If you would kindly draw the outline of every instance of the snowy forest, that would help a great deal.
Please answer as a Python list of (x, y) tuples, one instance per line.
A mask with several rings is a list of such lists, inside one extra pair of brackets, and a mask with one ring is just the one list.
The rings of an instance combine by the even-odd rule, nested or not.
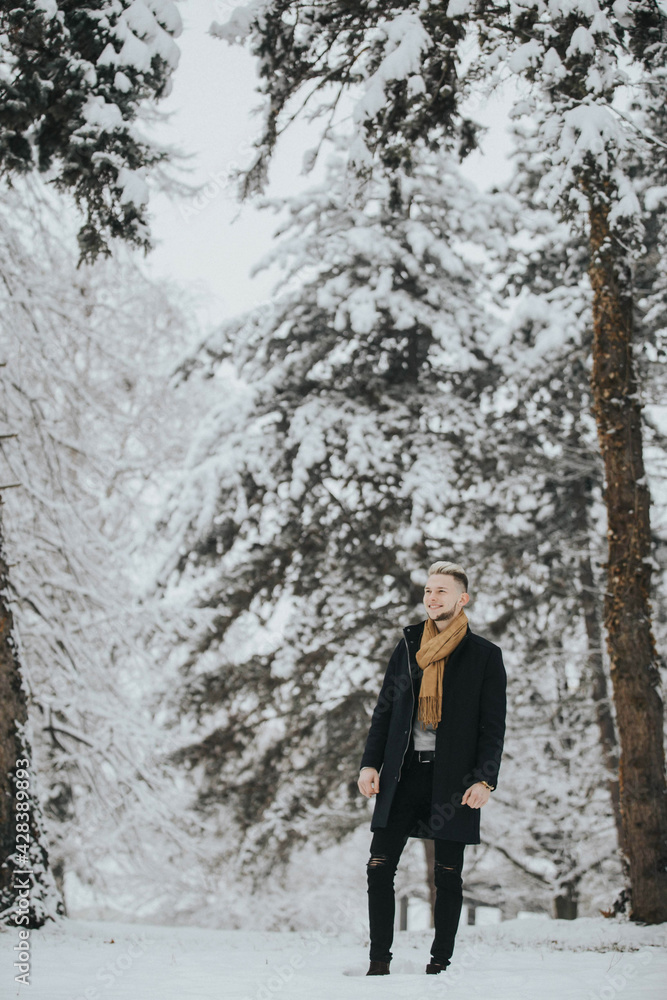
[[(33, 949), (56, 963), (96, 932), (121, 942), (124, 924), (178, 929), (181, 952), (194, 946), (196, 928), (225, 933), (235, 996), (301, 995), (289, 976), (263, 994), (242, 978), (272, 935), (334, 933), (348, 975), (359, 974), (366, 943), (366, 875), (372, 806), (357, 788), (362, 753), (387, 664), (405, 625), (423, 621), (427, 567), (444, 559), (467, 567), (470, 629), (501, 647), (507, 675), (507, 725), (498, 787), (482, 811), (480, 844), (466, 848), (463, 919), (473, 955), (504, 955), (500, 1000), (535, 995), (510, 984), (509, 948), (637, 952), (624, 981), (647, 975), (641, 997), (658, 997), (659, 963), (667, 970), (667, 798), (663, 701), (667, 642), (667, 0), (329, 0), (199, 4), (207, 40), (220, 62), (242, 56), (251, 68), (249, 141), (221, 198), (270, 225), (250, 267), (258, 289), (250, 305), (209, 321), (201, 286), (153, 268), (157, 198), (207, 214), (211, 197), (182, 167), (192, 153), (169, 140), (166, 104), (179, 83), (193, 0), (18, 0), (0, 4), (0, 594), (3, 627), (0, 645), (0, 938), (11, 953), (19, 926)], [(410, 841), (396, 877), (401, 932), (427, 936), (432, 920), (432, 843)], [(91, 956), (88, 971), (43, 993), (50, 999), (173, 995), (132, 964), (88, 995), (102, 958)], [(497, 171), (477, 109), (494, 100), (503, 106), (508, 169)], [(581, 998), (621, 991), (593, 965), (581, 968)], [(216, 99), (220, 136), (232, 120), (245, 77)], [(287, 148), (301, 165), (286, 191), (273, 184), (274, 164)], [(477, 154), (491, 161), (484, 184), (468, 167)], [(319, 955), (327, 978), (340, 974), (328, 948)], [(197, 997), (218, 996), (202, 971)], [(302, 952), (275, 944), (277, 963)], [(162, 965), (169, 940), (154, 931)]]

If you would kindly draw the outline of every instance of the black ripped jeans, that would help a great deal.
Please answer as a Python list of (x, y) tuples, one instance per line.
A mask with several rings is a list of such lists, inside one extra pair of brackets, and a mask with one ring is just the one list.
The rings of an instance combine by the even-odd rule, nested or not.
[[(387, 827), (374, 832), (371, 844), (371, 855), (367, 867), (370, 937), (370, 960), (391, 962), (395, 912), (394, 878), (400, 857), (416, 820), (429, 821), (434, 764), (420, 763), (415, 754), (409, 768), (404, 771), (398, 784), (389, 814)], [(435, 873), (436, 897), (434, 909), (435, 936), (431, 948), (432, 960), (445, 966), (450, 964), (462, 906), (462, 881), (461, 877), (465, 843), (435, 838)]]

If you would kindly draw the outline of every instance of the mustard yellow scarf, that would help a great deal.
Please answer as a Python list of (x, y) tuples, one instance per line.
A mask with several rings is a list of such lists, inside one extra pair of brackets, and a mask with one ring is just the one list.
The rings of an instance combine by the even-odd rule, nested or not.
[(449, 657), (466, 635), (468, 622), (465, 612), (460, 611), (444, 630), (439, 631), (435, 622), (429, 617), (425, 624), (419, 650), (416, 655), (417, 663), (423, 672), (418, 705), (418, 719), (424, 728), (430, 724), (436, 729), (441, 718), (444, 668)]

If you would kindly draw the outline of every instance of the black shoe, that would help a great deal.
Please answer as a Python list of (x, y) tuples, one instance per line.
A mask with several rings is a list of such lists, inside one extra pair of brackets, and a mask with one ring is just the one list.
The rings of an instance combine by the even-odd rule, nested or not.
[(436, 962), (432, 962), (426, 965), (426, 974), (439, 974), (447, 968), (447, 964), (441, 964)]
[(371, 960), (368, 972), (366, 974), (367, 976), (374, 975), (390, 975), (390, 963), (387, 962)]

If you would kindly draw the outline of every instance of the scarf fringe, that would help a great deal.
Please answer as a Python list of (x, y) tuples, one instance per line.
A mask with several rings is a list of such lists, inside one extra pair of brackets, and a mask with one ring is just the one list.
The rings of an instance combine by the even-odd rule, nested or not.
[(419, 700), (419, 707), (418, 720), (422, 723), (424, 730), (429, 724), (436, 730), (440, 720), (441, 710), (441, 700), (434, 696), (428, 696)]

